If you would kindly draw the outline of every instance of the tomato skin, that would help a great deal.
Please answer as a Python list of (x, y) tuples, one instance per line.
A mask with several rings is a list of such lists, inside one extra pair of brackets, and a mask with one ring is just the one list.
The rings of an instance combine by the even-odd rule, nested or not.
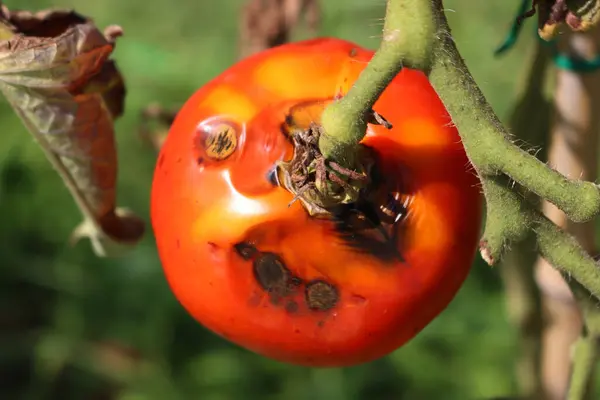
[[(403, 199), (411, 200), (396, 245), (403, 259), (386, 260), (337, 232), (334, 222), (309, 217), (299, 201), (288, 206), (293, 196), (283, 188), (274, 186), (267, 177), (276, 161), (291, 158), (293, 149), (280, 128), (291, 108), (300, 103), (330, 99), (345, 94), (374, 53), (341, 39), (323, 38), (282, 45), (242, 60), (201, 88), (182, 107), (161, 150), (154, 177), (151, 198), (151, 217), (159, 255), (170, 287), (185, 309), (205, 327), (229, 340), (255, 352), (280, 361), (311, 366), (342, 366), (367, 362), (382, 357), (410, 340), (448, 305), (467, 276), (476, 251), (480, 229), (482, 200), (478, 182), (447, 112), (423, 73), (404, 68), (382, 95), (373, 108), (393, 124), (392, 130), (371, 125), (363, 143), (377, 152), (386, 181), (402, 189)], [(238, 146), (228, 158), (214, 162), (199, 154), (198, 133), (201, 121), (217, 124), (226, 121), (238, 135)], [(257, 259), (267, 255), (276, 255), (296, 280), (280, 299), (266, 292), (257, 280)], [(307, 296), (320, 283), (336, 301), (329, 309), (315, 309)]]

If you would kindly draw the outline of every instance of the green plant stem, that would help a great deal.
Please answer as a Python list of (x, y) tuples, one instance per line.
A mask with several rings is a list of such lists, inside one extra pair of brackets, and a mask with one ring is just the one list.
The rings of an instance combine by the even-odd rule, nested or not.
[(494, 176), (485, 179), (483, 183), (488, 205), (487, 214), (486, 229), (483, 236), (486, 243), (482, 243), (482, 255), (489, 263), (493, 263), (499, 259), (502, 251), (511, 242), (520, 242), (526, 238), (529, 231), (534, 230), (539, 252), (548, 262), (568, 275), (570, 275), (583, 285), (595, 296), (600, 298), (600, 269), (595, 261), (580, 245), (573, 237), (565, 232), (549, 220), (537, 209), (499, 177)]
[(541, 255), (552, 265), (564, 273), (569, 278), (573, 278), (583, 285), (595, 296), (600, 298), (600, 268), (596, 262), (581, 246), (575, 238), (558, 227), (539, 211), (535, 209), (530, 209), (528, 213), (534, 222), (532, 227), (536, 234), (538, 249)]
[(506, 177), (500, 176), (491, 176), (481, 182), (487, 199), (487, 217), (485, 229), (481, 245), (481, 254), (488, 264), (493, 264), (500, 259), (506, 248), (509, 243), (508, 237), (513, 241), (519, 241), (525, 238), (531, 226), (531, 222), (528, 218), (524, 218), (524, 203), (522, 197), (509, 187)]
[(359, 142), (365, 135), (368, 114), (381, 92), (403, 65), (421, 69), (429, 74), (429, 78), (457, 127), (467, 153), (482, 182), (488, 206), (488, 219), (482, 243), (482, 254), (492, 263), (498, 261), (510, 243), (522, 240), (528, 230), (535, 228), (544, 255), (556, 268), (565, 271), (583, 284), (596, 296), (600, 296), (600, 276), (597, 265), (570, 236), (540, 217), (540, 213), (536, 211), (511, 189), (510, 182), (501, 182), (493, 177), (509, 177), (524, 188), (553, 203), (573, 221), (580, 222), (589, 220), (600, 211), (600, 192), (594, 183), (569, 179), (548, 167), (532, 155), (512, 143), (510, 136), (476, 84), (453, 41), (441, 0), (388, 0), (382, 45), (345, 97), (329, 106), (324, 112), (322, 122), (324, 133), (319, 142), (320, 149), (326, 157), (348, 167), (353, 167)]
[(575, 343), (572, 358), (572, 368), (571, 377), (567, 399), (570, 400), (590, 400), (594, 398), (594, 380), (600, 355), (600, 309), (595, 298), (581, 285), (577, 281), (569, 280), (569, 284), (576, 298), (583, 315), (585, 326), (581, 335)]
[(598, 359), (598, 342), (600, 338), (595, 335), (586, 335), (580, 337), (575, 344), (573, 359), (573, 367), (572, 376), (569, 387), (567, 400), (580, 400), (591, 399), (591, 385), (595, 372)]
[(519, 387), (519, 397), (525, 400), (543, 399), (542, 367), (541, 363), (542, 349), (542, 336), (545, 319), (540, 291), (534, 276), (534, 265), (537, 255), (535, 248), (535, 236), (530, 231), (526, 239), (514, 245), (510, 252), (504, 256), (500, 270), (504, 285), (508, 318), (518, 333), (518, 352), (514, 374)]
[(567, 277), (571, 285), (582, 286), (586, 294), (578, 297), (586, 315), (586, 331), (578, 344), (574, 362), (570, 400), (582, 400), (589, 389), (598, 353), (597, 343), (600, 336), (600, 312), (596, 303), (600, 295), (600, 266), (581, 246), (576, 240), (545, 217), (534, 204), (515, 189), (515, 185), (553, 203), (574, 222), (586, 222), (600, 212), (600, 192), (595, 183), (568, 179), (513, 143), (509, 134), (478, 87), (454, 43), (444, 11), (442, 0), (388, 0), (387, 11), (382, 44), (370, 63), (344, 98), (327, 107), (322, 118), (323, 134), (320, 139), (319, 146), (324, 156), (349, 168), (355, 168), (358, 144), (365, 135), (370, 112), (377, 99), (394, 76), (405, 66), (419, 69), (426, 73), (457, 127), (467, 154), (481, 180), (488, 207), (486, 227), (481, 243), (482, 256), (491, 264), (499, 260), (510, 244), (521, 243), (533, 233), (539, 251), (544, 258)]
[[(541, 293), (535, 277), (535, 263), (538, 256), (536, 248), (536, 236), (530, 229), (522, 242), (515, 240), (510, 252), (506, 252), (499, 267), (504, 286), (507, 314), (518, 334), (519, 347), (514, 376), (518, 382), (520, 398), (531, 400), (546, 398), (542, 377), (542, 364), (543, 332), (546, 320), (543, 310)], [(544, 143), (549, 130), (551, 106), (546, 94), (547, 73), (551, 66), (551, 55), (549, 49), (538, 40), (535, 44), (530, 67), (521, 83), (523, 88), (510, 116), (508, 125), (516, 137), (522, 142), (539, 144)], [(538, 197), (519, 188), (520, 194), (538, 208), (540, 203)], [(547, 151), (535, 151), (538, 158), (547, 159)], [(507, 177), (504, 182), (500, 182), (503, 190), (507, 188)], [(513, 208), (519, 218), (518, 208)], [(496, 212), (496, 219), (501, 213)]]
[(480, 174), (493, 175), (504, 173), (539, 196), (549, 201), (565, 212), (570, 219), (576, 222), (585, 222), (594, 217), (600, 209), (600, 192), (595, 184), (591, 182), (572, 180), (553, 170), (524, 150), (512, 143), (508, 133), (478, 87), (458, 51), (451, 36), (450, 31), (442, 6), (441, 0), (433, 0), (438, 22), (438, 34), (439, 42), (434, 55), (434, 63), (430, 76), (431, 83), (444, 103), (459, 130), (468, 155)]
[(319, 141), (320, 150), (326, 159), (333, 159), (340, 164), (349, 168), (355, 168), (356, 145), (365, 137), (371, 109), (383, 91), (404, 66), (428, 71), (430, 67), (432, 47), (434, 43), (435, 28), (430, 0), (388, 0), (382, 40), (379, 49), (354, 84), (348, 94), (325, 109), (321, 118), (323, 133)]

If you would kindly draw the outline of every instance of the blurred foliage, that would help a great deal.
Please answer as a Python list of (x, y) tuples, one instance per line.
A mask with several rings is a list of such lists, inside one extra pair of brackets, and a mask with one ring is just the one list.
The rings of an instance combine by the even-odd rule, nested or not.
[[(295, 400), (479, 399), (510, 395), (516, 390), (513, 361), (517, 352), (515, 330), (507, 323), (499, 274), (478, 260), (468, 280), (448, 309), (409, 344), (384, 359), (366, 365), (340, 369), (311, 369), (280, 364), (243, 350), (211, 334), (187, 315), (168, 290), (150, 233), (134, 252), (121, 259), (96, 259), (86, 240), (71, 248), (66, 240), (81, 218), (69, 194), (6, 102), (0, 102), (1, 139), (0, 154), (0, 399), (115, 399), (130, 400), (187, 399), (220, 400), (236, 399)], [(123, 26), (126, 35), (118, 41), (115, 55), (128, 87), (125, 117), (117, 122), (120, 167), (119, 203), (146, 217), (155, 153), (141, 142), (136, 132), (140, 112), (148, 103), (159, 101), (165, 106), (177, 106), (202, 85), (236, 60), (240, 0), (158, 2), (137, 0), (7, 0), (8, 7), (34, 10), (51, 7), (71, 7), (94, 18), (100, 28), (113, 23)], [(501, 59), (493, 59), (493, 50), (509, 27), (517, 4), (501, 1), (446, 0), (446, 5), (459, 47), (479, 84), (501, 116), (506, 117), (525, 69), (533, 38), (524, 36), (513, 51)], [(323, 18), (320, 34), (345, 38), (371, 48), (377, 47), (386, 2), (379, 0), (322, 0)]]

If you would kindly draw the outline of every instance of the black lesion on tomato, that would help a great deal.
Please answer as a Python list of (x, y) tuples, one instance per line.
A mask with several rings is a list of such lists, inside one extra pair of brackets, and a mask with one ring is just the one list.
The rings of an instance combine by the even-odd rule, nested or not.
[(255, 277), (262, 288), (268, 291), (283, 291), (285, 290), (291, 274), (279, 257), (275, 254), (271, 253), (264, 253), (256, 259), (253, 264)]
[(291, 300), (287, 302), (285, 306), (285, 310), (289, 313), (292, 314), (297, 312), (299, 308), (299, 306), (297, 302), (293, 300)]
[(341, 204), (331, 210), (333, 217), (334, 225), (339, 237), (344, 241), (347, 246), (356, 251), (374, 256), (385, 262), (396, 262), (405, 260), (397, 249), (397, 244), (400, 232), (401, 221), (406, 217), (408, 211), (402, 202), (396, 188), (388, 188), (384, 177), (375, 167), (371, 173), (371, 185), (368, 193), (363, 193), (357, 202), (348, 204)]
[(246, 242), (240, 242), (236, 244), (233, 247), (237, 254), (240, 255), (243, 259), (247, 261), (252, 259), (255, 255), (258, 255), (259, 251), (257, 248), (250, 243)]
[(302, 281), (293, 275), (290, 270), (286, 267), (283, 261), (277, 254), (265, 252), (256, 257), (253, 262), (253, 270), (255, 279), (262, 289), (268, 293), (273, 304), (279, 304), (285, 298), (294, 294)]
[(333, 285), (321, 279), (317, 279), (307, 283), (305, 291), (305, 300), (309, 308), (316, 311), (326, 311), (332, 309), (338, 303), (339, 297), (338, 289)]
[(382, 220), (381, 214), (383, 210), (380, 207), (379, 212), (374, 204), (364, 203), (362, 204), (351, 204), (340, 206), (336, 211), (334, 218), (335, 228), (340, 238), (345, 242), (347, 246), (357, 251), (367, 253), (377, 257), (386, 262), (399, 261), (403, 261), (403, 258), (397, 248), (397, 244), (399, 228), (397, 221), (390, 223)]
[(280, 126), (280, 131), (281, 133), (288, 142), (293, 145), (292, 133), (291, 126), (294, 122), (293, 118), (290, 114), (286, 114), (285, 118), (285, 122), (281, 123)]
[(326, 311), (335, 307), (339, 300), (339, 291), (334, 285), (323, 279), (317, 279), (307, 282), (292, 273), (280, 256), (276, 253), (259, 251), (256, 246), (249, 242), (237, 242), (233, 247), (234, 251), (245, 261), (251, 262), (254, 279), (260, 288), (266, 292), (272, 305), (280, 307), (290, 314), (295, 314), (305, 306), (312, 311)]

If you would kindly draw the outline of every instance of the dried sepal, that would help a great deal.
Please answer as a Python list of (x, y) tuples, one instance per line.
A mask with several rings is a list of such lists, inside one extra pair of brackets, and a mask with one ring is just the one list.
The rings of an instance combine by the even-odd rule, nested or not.
[[(571, 30), (580, 32), (587, 31), (598, 23), (600, 19), (600, 0), (532, 0), (532, 11), (537, 12), (538, 20), (538, 32), (540, 37), (547, 41), (551, 40), (557, 35), (559, 26), (567, 25)], [(532, 16), (534, 12), (529, 12), (522, 17)]]

